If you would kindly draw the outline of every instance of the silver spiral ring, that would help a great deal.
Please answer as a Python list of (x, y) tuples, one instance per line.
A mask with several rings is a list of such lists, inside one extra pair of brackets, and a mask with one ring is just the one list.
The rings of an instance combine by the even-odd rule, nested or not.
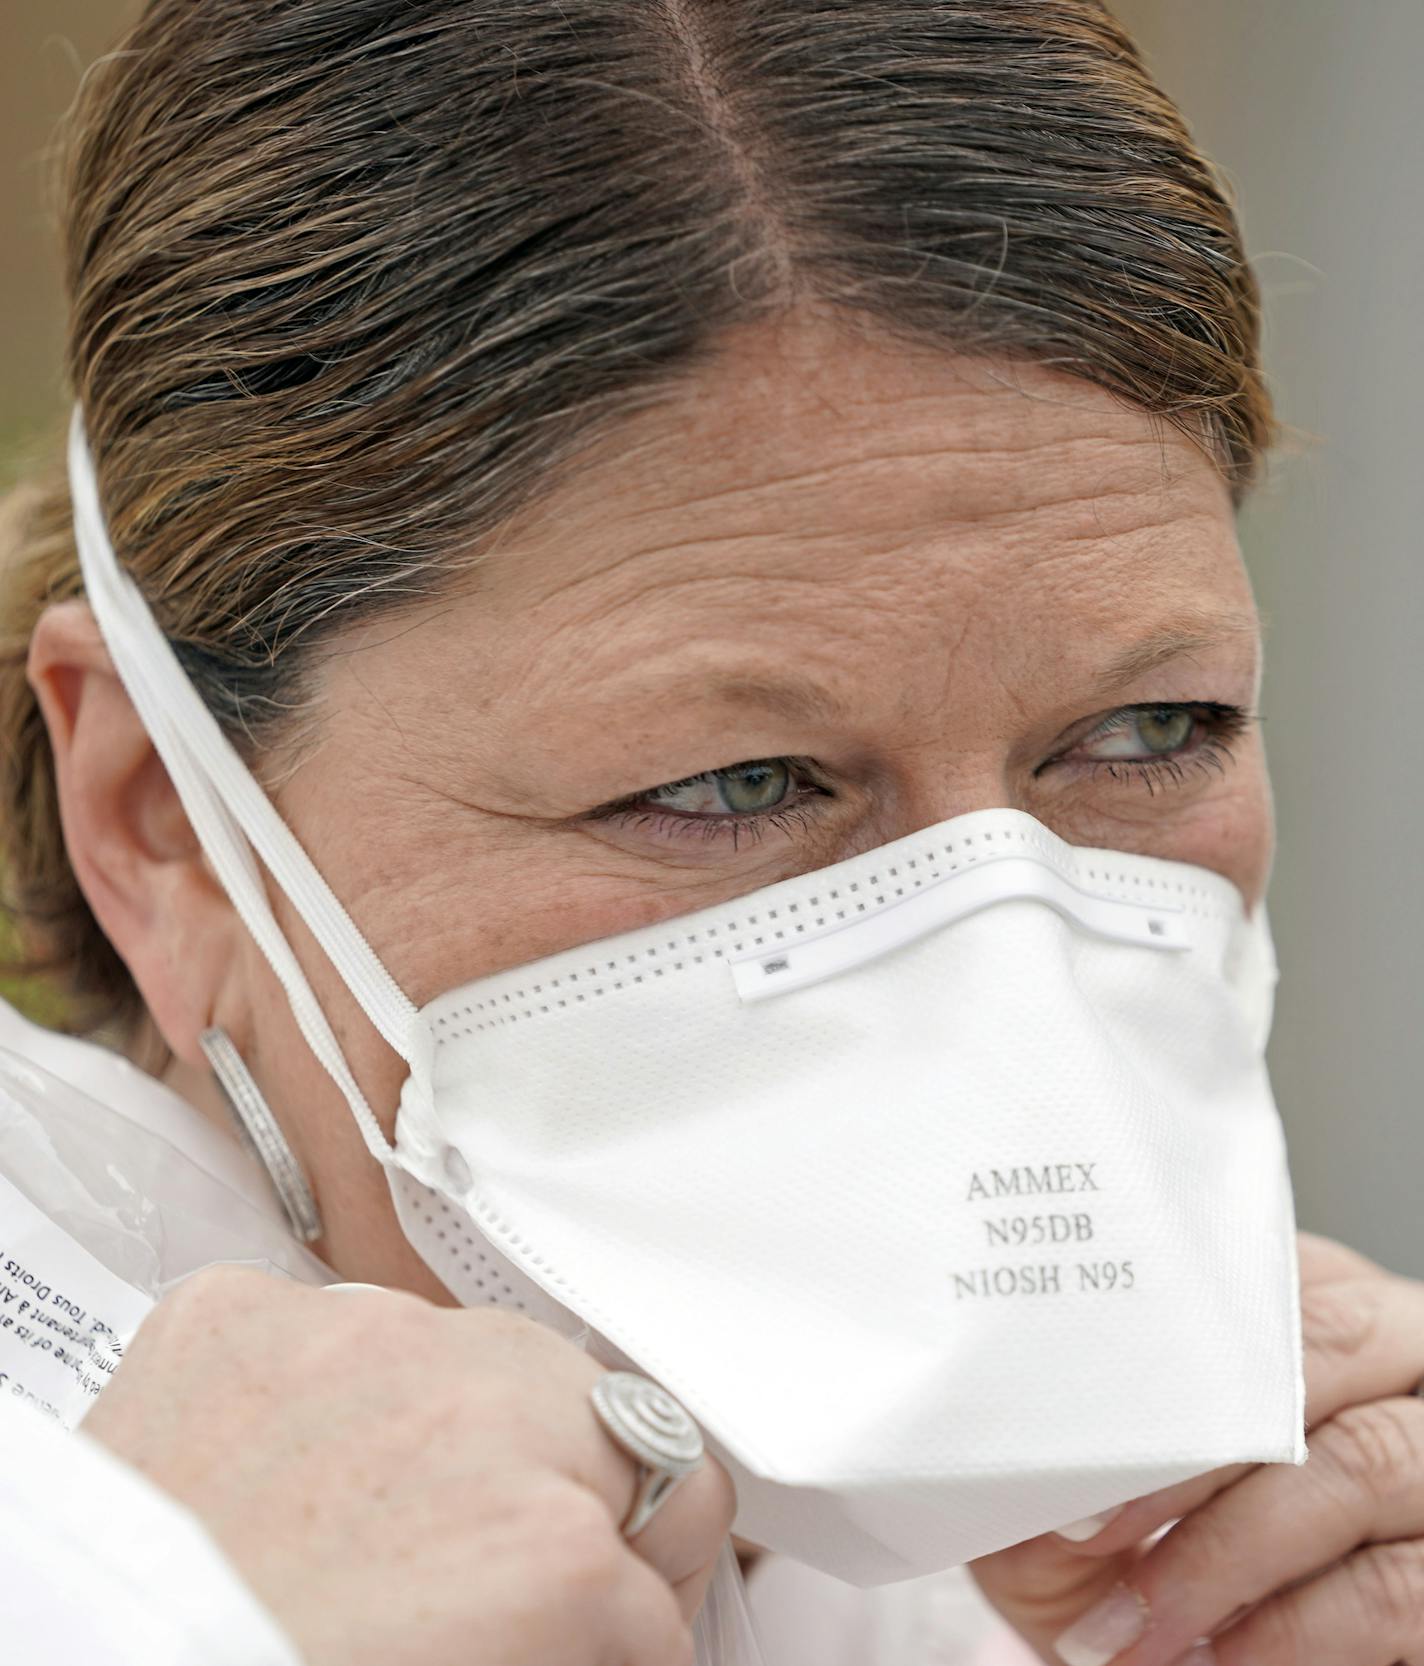
[(701, 1467), (705, 1447), (698, 1425), (675, 1398), (649, 1379), (630, 1372), (609, 1372), (598, 1381), (591, 1392), (592, 1406), (608, 1434), (639, 1466), (639, 1485), (620, 1531), (629, 1539), (640, 1531), (681, 1481)]

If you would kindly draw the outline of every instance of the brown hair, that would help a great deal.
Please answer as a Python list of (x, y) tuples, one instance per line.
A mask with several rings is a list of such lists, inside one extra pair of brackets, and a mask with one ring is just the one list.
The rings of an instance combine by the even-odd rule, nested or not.
[[(152, 0), (129, 38), (87, 77), (68, 124), (64, 184), (71, 384), (84, 409), (114, 543), (213, 711), (251, 749), (294, 707), (311, 646), (362, 615), (430, 594), (504, 520), (552, 483), (598, 430), (712, 350), (724, 328), (799, 302), (843, 310), (903, 339), (1030, 359), (1088, 379), (1189, 432), (1215, 459), (1239, 502), (1273, 433), (1258, 361), (1258, 297), (1228, 195), (1120, 27), (1097, 0), (202, 0)], [(122, 1017), (140, 1010), (129, 974), (90, 916), (63, 849), (47, 735), (22, 673), (26, 644), (42, 608), (81, 591), (62, 482), (12, 500), (0, 608), (3, 865), (28, 944), (73, 992)]]

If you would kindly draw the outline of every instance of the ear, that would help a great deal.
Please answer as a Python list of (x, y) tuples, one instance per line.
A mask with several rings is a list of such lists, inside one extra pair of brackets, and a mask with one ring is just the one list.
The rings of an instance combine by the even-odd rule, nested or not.
[(238, 946), (240, 925), (223, 891), (210, 872), (174, 788), (113, 666), (87, 602), (75, 599), (52, 606), (42, 615), (31, 640), (27, 672), (48, 728), (54, 758), (59, 807), (67, 850), (78, 882), (97, 921), (131, 973), (153, 1019), (171, 1051), (187, 1063), (202, 1062), (196, 1039), (222, 1004), (223, 985), (246, 960)]

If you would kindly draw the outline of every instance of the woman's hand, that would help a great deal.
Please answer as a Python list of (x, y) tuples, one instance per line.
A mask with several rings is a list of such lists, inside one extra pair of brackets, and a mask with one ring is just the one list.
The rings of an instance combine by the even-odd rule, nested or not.
[[(1134, 1501), (1092, 1537), (1076, 1543), (1052, 1533), (982, 1558), (971, 1566), (988, 1599), (1047, 1661), (1087, 1666), (1166, 1666), (1179, 1661), (1205, 1666), (1424, 1666), (1424, 1401), (1411, 1393), (1424, 1373), (1424, 1284), (1386, 1272), (1366, 1258), (1327, 1239), (1299, 1235), (1310, 1457), (1306, 1465), (1243, 1466), (1220, 1471)], [(1149, 1547), (1142, 1539), (1177, 1518), (1181, 1520)]]
[(85, 1423), (84, 1430), (194, 1511), (313, 1666), (677, 1666), (692, 1659), (690, 1627), (733, 1515), (733, 1490), (723, 1470), (711, 1460), (680, 1486), (631, 1546), (618, 1532), (634, 1494), (637, 1471), (599, 1424), (587, 1398), (601, 1368), (548, 1330), (506, 1312), (446, 1310), (407, 1295), (361, 1290), (327, 1293), (227, 1268), (189, 1279), (148, 1317)]

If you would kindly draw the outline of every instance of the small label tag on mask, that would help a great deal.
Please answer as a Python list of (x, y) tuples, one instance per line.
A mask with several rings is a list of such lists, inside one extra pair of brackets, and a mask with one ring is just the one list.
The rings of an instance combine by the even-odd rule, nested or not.
[(119, 1278), (38, 1209), (4, 1177), (0, 1175), (0, 1396), (22, 1400), (71, 1428), (79, 1422), (117, 1366), (125, 1346), (155, 1302)]

